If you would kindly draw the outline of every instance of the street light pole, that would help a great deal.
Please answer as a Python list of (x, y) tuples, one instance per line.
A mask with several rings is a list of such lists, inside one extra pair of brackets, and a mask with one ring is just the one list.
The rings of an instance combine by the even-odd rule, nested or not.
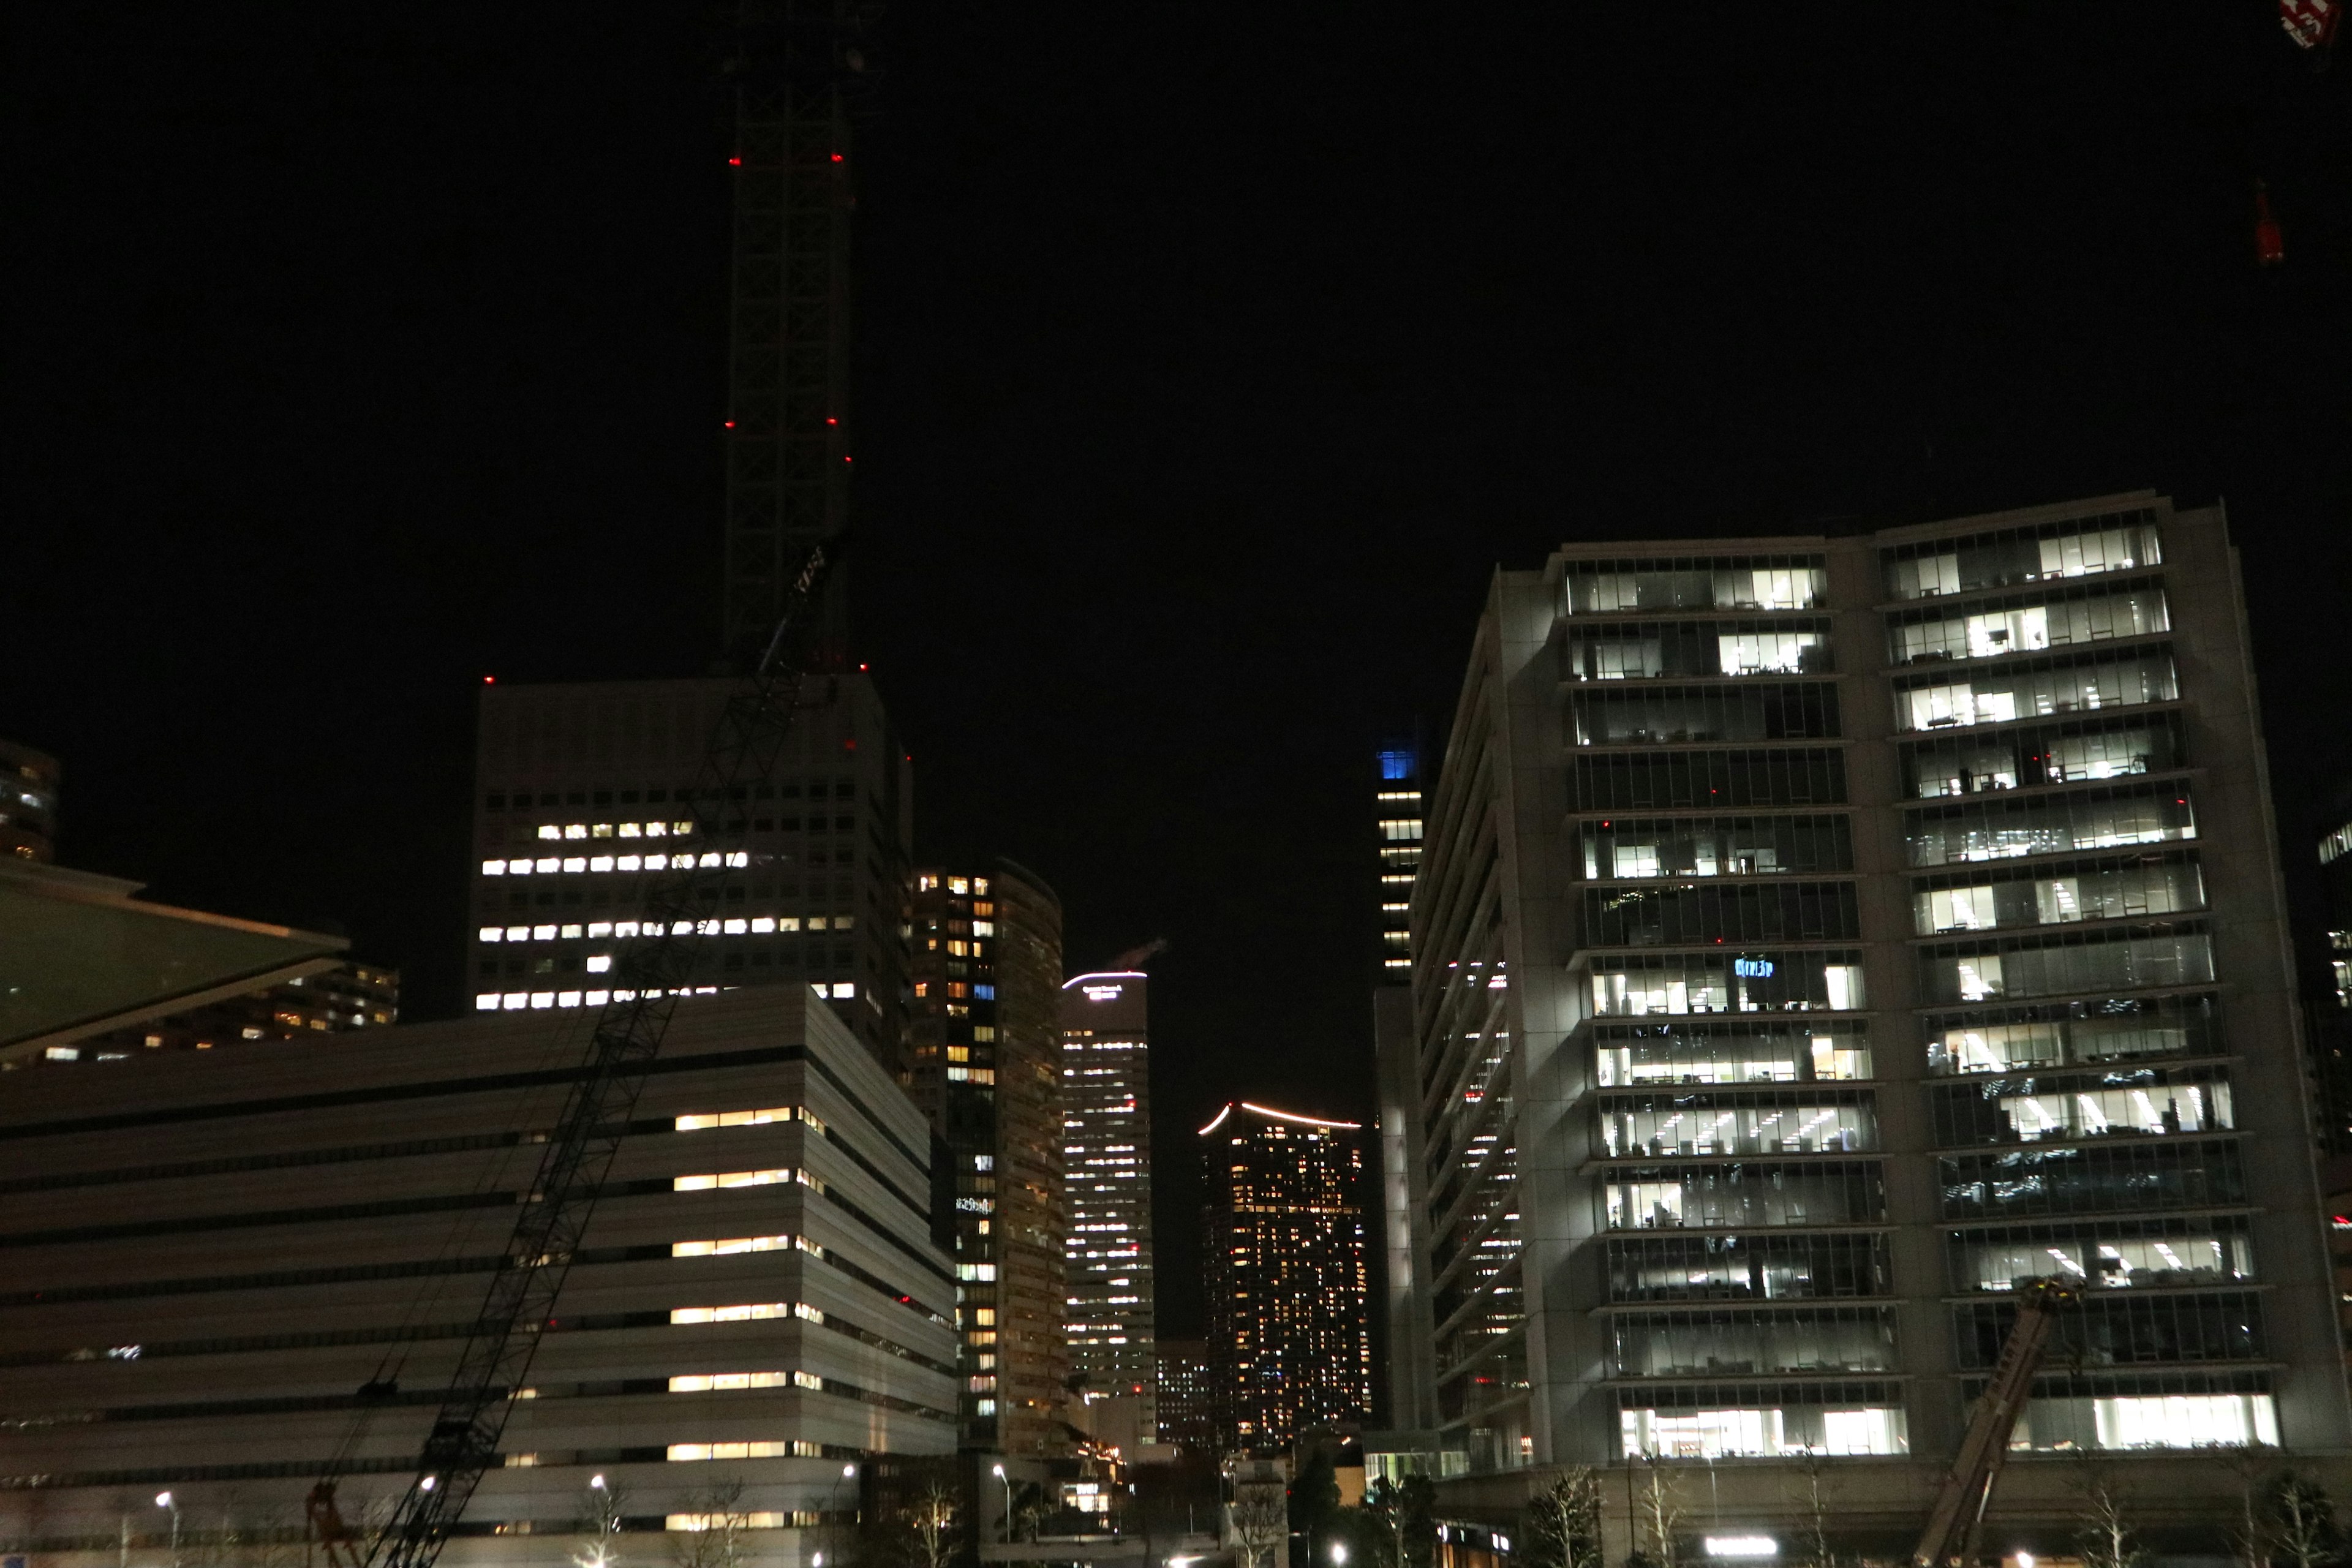
[(172, 1491), (166, 1490), (156, 1494), (155, 1506), (167, 1510), (171, 1517), (171, 1568), (181, 1568), (180, 1542), (182, 1511)]
[(992, 1474), (1003, 1485), (1005, 1499), (1004, 1527), (1004, 1542), (1009, 1544), (1014, 1540), (1013, 1496), (1010, 1482), (1003, 1465), (1000, 1463), (992, 1466)]

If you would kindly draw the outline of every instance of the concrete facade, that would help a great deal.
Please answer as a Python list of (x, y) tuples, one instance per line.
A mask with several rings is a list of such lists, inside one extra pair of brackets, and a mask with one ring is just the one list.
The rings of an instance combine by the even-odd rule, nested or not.
[[(184, 1552), (213, 1561), (299, 1547), (304, 1494), (333, 1468), (347, 1521), (375, 1519), (404, 1486), (586, 1045), (589, 1019), (544, 1012), (149, 1058), (89, 1071), (22, 1075), (0, 1110), (0, 1181), (11, 1196), (0, 1307), (0, 1537), (40, 1563), (114, 1563), (121, 1532), (155, 1543), (168, 1521), (151, 1500), (167, 1490), (180, 1512)], [(486, 1477), (445, 1562), (557, 1562), (607, 1501), (646, 1557), (717, 1513), (737, 1525), (753, 1562), (791, 1564), (850, 1530), (868, 1457), (950, 1453), (955, 1446), (951, 1268), (930, 1238), (929, 1127), (831, 1011), (796, 986), (688, 1000), (673, 1021), (502, 1446), (507, 1465)], [(387, 1378), (398, 1393), (362, 1405), (359, 1386)]]
[[(2325, 1253), (2263, 743), (2234, 559), (2222, 517), (2144, 492), (1852, 536), (1566, 545), (1539, 571), (1496, 574), (1434, 791), (1413, 909), (1413, 1017), (1380, 1036), (1391, 1250), (1412, 1271), (1391, 1302), (1428, 1302), (1429, 1361), (1392, 1329), (1394, 1397), (1490, 1479), (1459, 1484), (1464, 1500), (1515, 1498), (1551, 1466), (1690, 1459), (1769, 1470), (1832, 1456), (1887, 1499), (1917, 1497), (1948, 1462), (2024, 1278), (2062, 1272), (2094, 1285), (2020, 1425), (2021, 1455), (2105, 1448), (2173, 1474), (2161, 1455), (2220, 1444), (2332, 1455), (2352, 1443)], [(1764, 1524), (1790, 1509), (1780, 1479), (1743, 1490)], [(2004, 1479), (2021, 1507), (2065, 1489)]]
[[(713, 984), (823, 984), (836, 1011), (894, 1079), (905, 1083), (908, 980), (904, 934), (912, 825), (911, 771), (868, 675), (811, 675), (772, 779), (739, 786), (737, 800), (690, 803), (700, 764), (725, 704), (740, 685), (731, 679), (487, 686), (481, 689), (465, 973), (479, 1011), (596, 1008), (622, 926), (638, 914), (639, 882), (680, 852), (741, 856), (721, 926), (698, 960)], [(678, 836), (699, 818), (706, 841)]]

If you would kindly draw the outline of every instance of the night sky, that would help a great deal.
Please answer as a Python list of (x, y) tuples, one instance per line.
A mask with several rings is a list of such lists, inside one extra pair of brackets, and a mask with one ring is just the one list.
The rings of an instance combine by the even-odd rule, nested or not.
[[(1487, 574), (1571, 539), (1790, 531), (1946, 516), (2146, 486), (2230, 509), (2245, 562), (2291, 879), (2308, 896), (2309, 838), (2326, 789), (2351, 772), (2352, 58), (2315, 75), (2261, 0), (2106, 7), (1552, 7), (973, 6), (898, 0), (876, 47), (876, 116), (860, 141), (856, 635), (915, 754), (920, 855), (1013, 855), (1061, 891), (1073, 969), (1162, 936), (1154, 994), (1164, 1332), (1196, 1323), (1192, 1130), (1231, 1093), (1329, 1113), (1370, 1113), (1370, 749), (1391, 725), (1447, 721)], [(7, 502), (0, 539), (0, 731), (65, 758), (66, 863), (146, 880), (159, 899), (352, 933), (355, 954), (402, 967), (409, 1018), (457, 1011), (473, 706), (479, 682), (696, 672), (715, 642), (729, 131), (709, 23), (688, 7), (64, 7), (21, 13), (10, 64)], [(2251, 238), (2257, 175), (2285, 228), (2286, 264), (2257, 269)]]

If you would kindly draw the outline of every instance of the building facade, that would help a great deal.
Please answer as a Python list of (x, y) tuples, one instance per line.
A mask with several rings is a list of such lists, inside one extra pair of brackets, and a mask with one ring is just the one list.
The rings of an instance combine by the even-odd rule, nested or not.
[(1563, 546), (1540, 571), (1496, 574), (1449, 739), (1413, 904), (1412, 1028), (1383, 1039), (1382, 1083), (1412, 1193), (1391, 1234), (1432, 1314), (1433, 1365), (1392, 1367), (1478, 1472), (1535, 1465), (1827, 1454), (1919, 1461), (1879, 1483), (1886, 1498), (1926, 1497), (2003, 1343), (2019, 1283), (2059, 1275), (2086, 1290), (2016, 1430), (2021, 1450), (2181, 1452), (2230, 1444), (2336, 1451), (2351, 1441), (2318, 1211), (2290, 958), (2237, 566), (2221, 516), (2142, 493), (1849, 537)]
[(1045, 882), (1011, 861), (998, 859), (978, 871), (938, 868), (917, 872), (913, 890), (911, 1094), (941, 1136), (953, 1161), (962, 1442), (968, 1447), (1025, 1456), (1060, 1452), (1069, 1364), (1064, 1310), (1063, 1243), (1066, 1231), (1058, 1022), (1062, 910)]
[(54, 862), (56, 856), (60, 766), (57, 758), (20, 743), (0, 740), (0, 855), (43, 863)]
[(1371, 1373), (1360, 1187), (1360, 1124), (1304, 1116), (1237, 1100), (1227, 1104), (1200, 1132), (1205, 1191), (1203, 1230), (1210, 1353), (1216, 1363), (1222, 1430), (1228, 1447), (1253, 1450), (1283, 1450), (1318, 1425), (1362, 1424), (1370, 1415)]
[(1222, 1452), (1221, 1432), (1228, 1423), (1223, 1413), (1221, 1363), (1206, 1339), (1162, 1339), (1155, 1346), (1158, 1429), (1161, 1442), (1181, 1447), (1190, 1453), (1213, 1455)]
[(908, 984), (905, 925), (912, 805), (910, 767), (866, 675), (812, 677), (771, 781), (737, 786), (737, 800), (696, 803), (689, 798), (718, 717), (739, 684), (728, 679), (483, 687), (480, 697), (467, 963), (476, 1009), (485, 1013), (599, 1006), (617, 944), (634, 934), (642, 883), (684, 855), (727, 855), (744, 868), (727, 888), (728, 913), (699, 959), (712, 985), (821, 984), (836, 1011), (890, 1075), (905, 1082)]
[(309, 975), (292, 978), (267, 988), (48, 1048), (43, 1059), (49, 1061), (108, 1062), (155, 1050), (208, 1050), (229, 1045), (303, 1038), (397, 1023), (400, 973), (381, 966), (349, 963)]
[(1062, 985), (1060, 1029), (1065, 1169), (1068, 1215), (1066, 1251), (1067, 1323), (1072, 1367), (1088, 1404), (1110, 1399), (1134, 1405), (1129, 1426), (1147, 1434), (1156, 1430), (1157, 1373), (1152, 1223), (1148, 975), (1137, 970), (1076, 975)]
[[(24, 1074), (0, 1110), (0, 1181), (17, 1194), (0, 1310), (0, 1394), (17, 1418), (0, 1433), (0, 1534), (44, 1564), (114, 1564), (120, 1548), (159, 1561), (171, 1521), (146, 1500), (170, 1493), (185, 1555), (208, 1562), (233, 1545), (299, 1554), (305, 1493), (340, 1460), (344, 1517), (367, 1519), (414, 1477), (416, 1457), (586, 1044), (585, 1021), (551, 1014), (409, 1026), (215, 1053), (145, 1056), (110, 1072)], [(859, 1466), (870, 1457), (954, 1450), (953, 1269), (929, 1237), (928, 1130), (920, 1114), (824, 1005), (796, 986), (688, 1000), (671, 1024), (502, 1444), (445, 1563), (562, 1562), (604, 1510), (622, 1517), (625, 1558), (662, 1557), (720, 1514), (748, 1563), (798, 1565), (855, 1527)], [(398, 1392), (363, 1405), (354, 1391), (389, 1378)]]

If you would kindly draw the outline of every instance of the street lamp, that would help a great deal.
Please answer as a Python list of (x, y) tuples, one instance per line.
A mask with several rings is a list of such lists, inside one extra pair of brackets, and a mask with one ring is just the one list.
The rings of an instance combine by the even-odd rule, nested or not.
[(1334, 1542), (1330, 1546), (1329, 1553), (1332, 1563), (1339, 1568), (1344, 1568), (1349, 1557), (1348, 1550), (1344, 1542)]
[(154, 1500), (157, 1507), (168, 1510), (171, 1516), (171, 1558), (173, 1568), (180, 1568), (180, 1537), (182, 1511), (176, 1502), (173, 1492), (167, 1489), (157, 1494)]
[(1009, 1543), (1014, 1539), (1013, 1497), (1011, 1486), (1003, 1465), (1000, 1463), (993, 1466), (992, 1473), (1003, 1486), (1005, 1494), (1004, 1541)]

